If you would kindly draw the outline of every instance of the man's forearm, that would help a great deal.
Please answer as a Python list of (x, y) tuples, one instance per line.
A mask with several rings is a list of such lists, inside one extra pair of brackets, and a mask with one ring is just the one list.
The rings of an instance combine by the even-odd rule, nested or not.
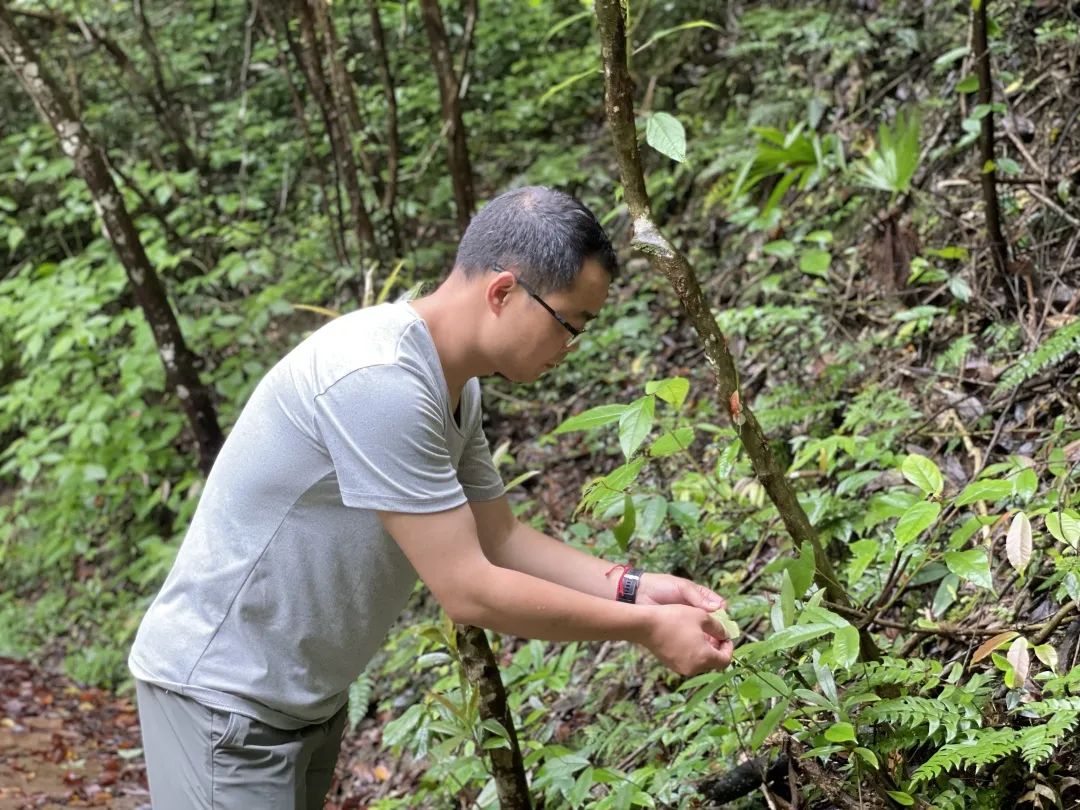
[(497, 550), (492, 562), (500, 567), (512, 569), (587, 594), (613, 600), (619, 574), (619, 570), (609, 573), (613, 563), (584, 552), (535, 530), (521, 522), (517, 522), (514, 529)]
[(525, 573), (491, 563), (478, 573), (455, 606), (454, 620), (517, 636), (555, 641), (582, 641), (627, 640), (644, 644), (648, 641), (653, 622), (653, 607), (623, 604), (612, 599), (596, 596)]

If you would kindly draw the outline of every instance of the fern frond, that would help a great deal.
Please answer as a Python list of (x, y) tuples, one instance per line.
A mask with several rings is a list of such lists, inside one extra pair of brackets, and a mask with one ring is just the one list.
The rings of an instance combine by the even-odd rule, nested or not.
[(1020, 736), (1022, 732), (1009, 728), (978, 730), (962, 741), (944, 745), (916, 770), (912, 777), (913, 784), (933, 779), (951, 770), (982, 767), (1000, 761), (1018, 750), (1021, 745)]
[(943, 668), (940, 662), (932, 659), (902, 659), (886, 656), (879, 661), (870, 662), (856, 666), (853, 673), (856, 679), (864, 680), (869, 687), (874, 688), (885, 686), (901, 686), (921, 691), (935, 688), (940, 682), (940, 678)]
[(1037, 348), (1021, 357), (1003, 374), (995, 390), (995, 396), (1009, 392), (1043, 371), (1060, 363), (1067, 357), (1080, 352), (1080, 317), (1071, 323), (1061, 326), (1043, 340)]
[(1018, 733), (1022, 757), (1027, 765), (1032, 768), (1050, 758), (1063, 737), (1071, 732), (1072, 728), (1080, 718), (1080, 711), (1062, 711), (1052, 716), (1046, 724), (1025, 728)]
[(899, 698), (880, 701), (869, 705), (860, 716), (860, 721), (884, 722), (910, 729), (925, 728), (927, 737), (933, 738), (941, 728), (945, 730), (945, 741), (955, 739), (960, 732), (981, 726), (983, 714), (973, 705), (954, 701), (913, 696), (906, 696)]
[(1080, 712), (1080, 697), (1072, 696), (1060, 698), (1050, 698), (1025, 704), (1021, 704), (1020, 708), (1026, 713), (1033, 713), (1039, 717), (1053, 717), (1056, 713)]

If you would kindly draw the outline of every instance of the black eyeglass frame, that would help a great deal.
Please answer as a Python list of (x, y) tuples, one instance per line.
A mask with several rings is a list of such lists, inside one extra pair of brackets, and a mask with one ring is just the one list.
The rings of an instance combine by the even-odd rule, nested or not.
[(511, 272), (518, 284), (554, 318), (571, 336), (566, 342), (567, 347), (574, 345), (586, 330), (576, 328), (568, 322), (538, 294), (518, 276), (511, 271), (508, 271), (499, 264), (493, 264), (491, 269), (495, 272)]

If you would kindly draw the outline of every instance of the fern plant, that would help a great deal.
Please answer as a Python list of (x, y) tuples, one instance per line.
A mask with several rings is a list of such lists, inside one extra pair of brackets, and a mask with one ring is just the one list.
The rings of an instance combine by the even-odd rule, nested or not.
[(1010, 392), (1033, 377), (1065, 360), (1069, 356), (1080, 352), (1080, 318), (1058, 328), (1044, 339), (1038, 347), (1018, 359), (1002, 376), (995, 391), (995, 396)]

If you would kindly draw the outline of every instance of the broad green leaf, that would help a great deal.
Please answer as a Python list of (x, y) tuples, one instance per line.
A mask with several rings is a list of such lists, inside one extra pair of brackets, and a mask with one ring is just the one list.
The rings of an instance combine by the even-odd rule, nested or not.
[(689, 383), (686, 378), (675, 377), (657, 381), (650, 381), (646, 383), (645, 394), (652, 394), (671, 405), (677, 410), (682, 406), (689, 391)]
[(859, 650), (859, 631), (853, 626), (849, 624), (847, 626), (836, 630), (832, 649), (836, 663), (844, 667), (850, 667), (858, 660)]
[(880, 543), (872, 539), (863, 539), (851, 543), (848, 547), (852, 555), (847, 567), (847, 577), (849, 585), (853, 585), (859, 581), (868, 567), (876, 558), (880, 550)]
[(898, 546), (902, 548), (910, 543), (935, 522), (941, 511), (941, 505), (936, 502), (918, 501), (908, 508), (897, 523), (894, 534)]
[(799, 557), (789, 562), (787, 569), (790, 574), (796, 598), (801, 598), (809, 588), (813, 581), (815, 572), (815, 562), (813, 546), (807, 541), (802, 547)]
[(1018, 512), (1014, 517), (1006, 538), (1006, 552), (1009, 562), (1019, 573), (1023, 574), (1030, 560), (1032, 552), (1032, 532), (1029, 520), (1024, 512)]
[(1013, 491), (1012, 482), (996, 479), (987, 479), (973, 482), (964, 488), (955, 501), (955, 506), (962, 506), (979, 501), (996, 501), (1011, 495)]
[(964, 93), (969, 93), (977, 91), (979, 86), (979, 81), (977, 75), (973, 74), (969, 74), (969, 75), (956, 84), (956, 91)]
[(936, 617), (942, 616), (955, 601), (958, 595), (958, 591), (960, 579), (957, 575), (951, 573), (942, 578), (931, 606), (932, 615)]
[(862, 747), (856, 747), (854, 750), (856, 754), (875, 770), (879, 769), (880, 765), (878, 758), (872, 750)]
[(943, 488), (943, 477), (936, 463), (927, 457), (916, 454), (906, 456), (901, 466), (901, 470), (905, 478), (910, 482), (921, 489), (927, 495), (940, 495)]
[(777, 240), (765, 244), (762, 248), (762, 252), (768, 255), (772, 255), (782, 259), (791, 259), (795, 254), (796, 247), (790, 240)]
[(623, 414), (627, 410), (627, 406), (622, 404), (608, 404), (592, 408), (569, 418), (554, 429), (553, 434), (557, 434), (600, 427), (619, 420)]
[(629, 460), (640, 446), (650, 431), (654, 420), (655, 398), (649, 394), (629, 404), (619, 420), (619, 441), (625, 457)]
[(738, 648), (737, 655), (739, 659), (749, 661), (760, 658), (779, 651), (787, 650), (835, 631), (833, 624), (815, 623), (816, 624), (798, 625), (785, 628), (771, 635), (762, 641), (745, 644)]
[(992, 581), (989, 563), (985, 550), (981, 548), (964, 551), (953, 551), (945, 552), (944, 557), (947, 567), (956, 575), (980, 587), (992, 589)]
[(686, 158), (686, 135), (682, 124), (673, 116), (665, 112), (655, 112), (649, 117), (646, 127), (646, 140), (650, 146), (670, 158), (678, 162), (684, 162)]
[(630, 540), (636, 528), (636, 514), (632, 496), (628, 493), (624, 496), (624, 508), (622, 518), (619, 524), (613, 529), (613, 534), (623, 554), (627, 552)]
[(834, 724), (824, 732), (824, 736), (828, 741), (836, 743), (845, 742), (855, 742), (856, 740), (854, 728), (851, 723), (845, 722), (839, 722)]
[(829, 269), (832, 259), (830, 251), (815, 248), (806, 250), (801, 254), (799, 265), (801, 271), (805, 273), (823, 278), (827, 278)]
[(1045, 524), (1047, 529), (1054, 538), (1071, 546), (1075, 549), (1080, 543), (1080, 516), (1072, 508), (1061, 511), (1048, 513), (1045, 517)]
[(720, 608), (712, 612), (712, 616), (723, 626), (727, 639), (733, 641), (738, 639), (741, 635), (741, 631), (738, 625), (729, 616), (724, 608)]
[(1033, 647), (1033, 651), (1039, 660), (1053, 671), (1057, 672), (1058, 662), (1059, 660), (1057, 651), (1053, 644), (1047, 643)]
[(790, 701), (785, 698), (772, 707), (755, 729), (750, 739), (750, 750), (755, 751), (761, 747), (766, 739), (776, 728), (785, 715), (789, 707)]
[(637, 532), (640, 537), (651, 538), (658, 532), (667, 514), (668, 508), (668, 500), (662, 496), (657, 495), (647, 497), (643, 500), (639, 499), (637, 513)]
[(665, 433), (655, 440), (649, 447), (649, 455), (656, 457), (662, 457), (674, 454), (687, 449), (694, 440), (694, 431), (692, 427), (681, 427), (673, 431)]
[(906, 806), (913, 806), (915, 802), (914, 798), (906, 792), (900, 791), (894, 791), (888, 790), (886, 792), (888, 796), (899, 804)]

